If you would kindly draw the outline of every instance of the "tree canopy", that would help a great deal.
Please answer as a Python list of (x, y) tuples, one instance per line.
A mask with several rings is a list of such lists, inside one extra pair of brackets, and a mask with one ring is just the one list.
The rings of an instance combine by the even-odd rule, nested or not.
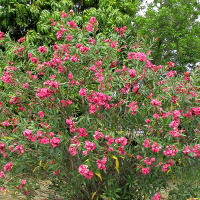
[(177, 70), (184, 71), (184, 67), (189, 63), (193, 66), (199, 61), (200, 43), (200, 24), (199, 20), (200, 12), (200, 4), (198, 0), (155, 0), (149, 4), (145, 16), (138, 15), (138, 12), (142, 10), (142, 3), (146, 2), (142, 0), (60, 0), (2, 0), (0, 3), (0, 18), (1, 22), (0, 26), (0, 30), (4, 32), (8, 32), (11, 38), (15, 40), (26, 35), (30, 42), (45, 42), (50, 43), (53, 39), (50, 33), (51, 23), (49, 19), (54, 18), (55, 20), (59, 18), (60, 13), (72, 9), (77, 13), (75, 20), (78, 25), (84, 25), (93, 15), (98, 20), (99, 26), (98, 34), (111, 34), (110, 32), (111, 28), (118, 27), (128, 26), (130, 32), (130, 36), (137, 36), (145, 38), (150, 46), (152, 44), (152, 52), (153, 62), (156, 64), (163, 64), (169, 62), (170, 60), (176, 63)]

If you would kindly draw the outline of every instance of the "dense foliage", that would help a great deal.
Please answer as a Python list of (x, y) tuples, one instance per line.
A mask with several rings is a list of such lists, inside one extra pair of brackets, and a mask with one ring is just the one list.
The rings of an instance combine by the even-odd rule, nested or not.
[(155, 40), (154, 44), (152, 48), (152, 53), (153, 59), (156, 64), (163, 63), (170, 59), (174, 61), (179, 68), (179, 70), (185, 71), (187, 69), (183, 68), (189, 63), (194, 67), (196, 63), (200, 61), (199, 55), (200, 47), (200, 22), (199, 18), (200, 14), (200, 5), (199, 1), (195, 0), (155, 0), (154, 3), (150, 4), (147, 10), (146, 17), (138, 16), (136, 20), (136, 27), (137, 33), (142, 35), (142, 36), (146, 35), (150, 41), (154, 38)]
[[(0, 36), (1, 44), (6, 50), (0, 54), (3, 59), (0, 87), (0, 117), (1, 135), (0, 148), (1, 156), (0, 181), (2, 191), (11, 188), (31, 199), (37, 186), (36, 180), (30, 178), (33, 174), (41, 179), (51, 180), (51, 188), (56, 194), (65, 199), (129, 199), (145, 199), (150, 198), (157, 200), (162, 198), (161, 190), (167, 188), (170, 181), (174, 181), (174, 177), (182, 171), (194, 166), (199, 161), (200, 153), (200, 129), (199, 118), (200, 114), (199, 99), (199, 68), (190, 73), (179, 74), (174, 70), (175, 64), (169, 61), (164, 65), (156, 65), (152, 63), (151, 52), (147, 44), (138, 37), (130, 38), (130, 31), (126, 26), (116, 27), (109, 31), (109, 36), (99, 33), (99, 23), (95, 17), (91, 17), (88, 22), (79, 25), (75, 22), (79, 17), (71, 10), (67, 12), (56, 13), (55, 18), (47, 19), (49, 37), (36, 43), (30, 42), (34, 38), (21, 38), (15, 43), (2, 33)], [(181, 196), (176, 192), (169, 192), (168, 199), (198, 197), (199, 185)]]
[(106, 34), (110, 32), (115, 26), (120, 27), (127, 26), (131, 31), (131, 35), (135, 37), (135, 36), (139, 35), (146, 38), (150, 45), (153, 41), (152, 52), (152, 57), (155, 64), (165, 64), (168, 60), (172, 60), (176, 65), (176, 70), (181, 71), (186, 71), (185, 65), (190, 64), (194, 68), (196, 63), (199, 62), (200, 40), (200, 26), (199, 22), (200, 10), (200, 4), (198, 0), (155, 0), (150, 4), (148, 6), (146, 14), (143, 11), (143, 17), (137, 14), (142, 12), (142, 7), (145, 1), (139, 0), (67, 0), (1, 0), (0, 5), (0, 18), (1, 22), (0, 26), (0, 30), (4, 32), (8, 32), (12, 39), (16, 40), (25, 35), (30, 38), (37, 38), (33, 42), (40, 41), (40, 38), (51, 38), (50, 31), (50, 27), (46, 19), (53, 18), (57, 20), (60, 12), (72, 9), (78, 14), (75, 20), (78, 25), (81, 26), (86, 23), (93, 15), (98, 20), (99, 24), (97, 34), (101, 33)]

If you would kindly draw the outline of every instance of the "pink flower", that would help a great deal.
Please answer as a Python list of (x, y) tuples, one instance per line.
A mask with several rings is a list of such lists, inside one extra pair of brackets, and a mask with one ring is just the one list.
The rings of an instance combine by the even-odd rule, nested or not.
[(122, 138), (118, 137), (116, 140), (115, 138), (115, 143), (118, 144), (122, 144), (123, 146), (127, 144), (128, 140), (124, 137), (120, 137)]
[(70, 72), (68, 75), (69, 80), (72, 80), (73, 78), (73, 74)]
[(89, 43), (94, 45), (95, 43), (95, 39), (94, 38), (90, 38), (89, 41)]
[(114, 142), (114, 139), (113, 138), (109, 138), (107, 144), (110, 145)]
[(0, 40), (3, 40), (4, 32), (1, 32), (0, 30)]
[(5, 144), (1, 142), (0, 143), (0, 150), (3, 151), (5, 147)]
[(86, 96), (87, 92), (86, 89), (81, 88), (79, 91), (79, 95), (82, 96)]
[(1, 124), (4, 124), (2, 125), (7, 127), (11, 125), (10, 124), (8, 121), (5, 121)]
[(137, 154), (137, 159), (140, 160), (143, 158), (142, 156), (138, 155)]
[(56, 37), (58, 40), (62, 38), (63, 35), (59, 30), (56, 35)]
[(184, 154), (186, 155), (191, 152), (190, 147), (188, 144), (183, 151)]
[(176, 76), (176, 72), (171, 70), (171, 72), (170, 70), (167, 74), (168, 77), (174, 77), (175, 74)]
[(29, 140), (33, 142), (35, 141), (35, 137), (32, 135), (32, 131), (28, 129), (26, 129), (23, 133), (25, 137)]
[(174, 67), (176, 65), (174, 63), (170, 61), (169, 63), (168, 63), (170, 68)]
[(86, 131), (86, 128), (79, 128), (78, 131), (80, 137), (86, 137), (88, 135)]
[(82, 152), (84, 156), (88, 155), (88, 152), (86, 151), (82, 151)]
[(79, 62), (80, 61), (78, 57), (76, 55), (72, 55), (71, 59), (69, 59), (73, 62)]
[(43, 99), (47, 98), (51, 96), (51, 90), (48, 88), (37, 88), (37, 96), (38, 96), (42, 99), (40, 100), (45, 100)]
[(14, 152), (13, 147), (11, 146), (9, 146), (9, 150), (12, 152)]
[(171, 135), (176, 138), (180, 136), (177, 129), (175, 128), (174, 130), (170, 131), (169, 130), (169, 135)]
[(69, 125), (73, 125), (74, 122), (72, 120), (72, 116), (70, 116), (69, 119), (66, 119), (66, 123)]
[(105, 155), (102, 160), (98, 159), (97, 159), (96, 163), (97, 163), (99, 169), (102, 170), (106, 170), (106, 165), (105, 165), (107, 161), (107, 157)]
[(26, 184), (26, 180), (22, 179), (21, 181), (22, 185), (25, 185)]
[(128, 71), (131, 78), (135, 78), (136, 76), (136, 71), (133, 69), (131, 69)]
[(87, 27), (86, 25), (86, 30), (89, 32), (93, 32), (93, 25), (90, 23), (88, 23)]
[(4, 178), (5, 176), (4, 172), (2, 171), (0, 171), (0, 178)]
[(156, 112), (153, 116), (155, 119), (159, 120), (159, 116)]
[(62, 107), (65, 107), (66, 106), (66, 102), (63, 98), (61, 101)]
[(146, 157), (144, 161), (145, 164), (147, 165), (151, 165), (153, 161), (154, 162), (155, 162), (155, 158), (151, 158), (151, 159), (147, 157)]
[(71, 155), (75, 155), (79, 152), (76, 151), (76, 147), (77, 148), (75, 144), (71, 144), (69, 147), (69, 149), (68, 149)]
[(40, 118), (44, 118), (44, 114), (41, 110), (40, 112), (39, 110), (38, 115)]
[(44, 53), (48, 52), (47, 51), (47, 49), (43, 46), (39, 46), (41, 47), (38, 47), (39, 52)]
[(164, 164), (162, 167), (162, 171), (165, 172), (166, 172), (169, 166), (168, 164)]
[(90, 172), (87, 165), (80, 165), (78, 170), (81, 175), (89, 179), (90, 179), (93, 177), (93, 173), (91, 170)]
[(74, 21), (70, 21), (66, 23), (68, 24), (66, 25), (72, 26), (70, 27), (74, 29), (76, 26), (77, 26)]
[(23, 86), (23, 88), (28, 89), (29, 85), (28, 83), (24, 83)]
[(64, 12), (61, 13), (61, 18), (63, 18), (67, 17), (67, 14)]
[(56, 148), (60, 143), (60, 139), (55, 137), (53, 137), (50, 141), (51, 146), (54, 148)]
[(92, 136), (97, 140), (98, 140), (104, 137), (104, 135), (98, 131), (95, 131), (95, 134)]
[(144, 143), (143, 144), (144, 147), (149, 148), (150, 148), (150, 140), (149, 139), (145, 139)]
[(166, 147), (167, 149), (163, 151), (164, 155), (167, 156), (175, 156), (178, 151), (177, 147), (176, 149), (174, 145), (171, 146), (167, 145)]
[(175, 120), (171, 122), (170, 121), (169, 127), (172, 128), (173, 126), (173, 129), (178, 127), (179, 123), (179, 120)]
[(179, 112), (181, 111), (175, 110), (173, 112), (173, 118), (175, 118), (175, 119), (180, 117), (181, 113)]
[(150, 123), (150, 119), (146, 119), (145, 121), (148, 125)]
[(69, 105), (70, 105), (74, 102), (72, 100), (68, 100), (67, 103)]
[(18, 152), (19, 155), (22, 155), (24, 152), (24, 146), (22, 145), (17, 145), (15, 148)]
[(45, 137), (43, 138), (38, 138), (38, 142), (41, 144), (48, 144), (49, 142), (49, 138)]
[(159, 193), (156, 193), (152, 199), (153, 200), (160, 200), (161, 196)]
[(85, 147), (87, 151), (93, 151), (95, 148), (95, 143), (89, 141), (85, 141)]
[(192, 115), (197, 116), (195, 115), (200, 115), (200, 107), (193, 107), (195, 108), (191, 108), (190, 110), (192, 113)]
[(144, 175), (148, 175), (146, 174), (150, 173), (150, 168), (148, 167), (144, 168), (142, 168), (142, 172)]
[(131, 107), (131, 114), (134, 115), (137, 113), (138, 109), (138, 105), (134, 105), (134, 107)]
[(157, 153), (158, 152), (162, 149), (161, 145), (160, 147), (158, 143), (154, 142), (152, 144), (152, 151)]
[(97, 22), (96, 18), (95, 17), (91, 17), (89, 21), (89, 23), (94, 24), (98, 23)]
[(153, 99), (152, 98), (151, 103), (154, 107), (159, 106), (161, 106), (161, 102), (155, 99)]
[(10, 162), (5, 165), (4, 166), (4, 171), (11, 171), (12, 166), (13, 166), (12, 162)]
[(67, 41), (69, 41), (73, 38), (72, 37), (71, 35), (67, 35), (66, 37)]
[(9, 74), (5, 75), (7, 76), (2, 76), (1, 80), (5, 83), (8, 83), (6, 84), (11, 83), (12, 83), (11, 78)]
[(72, 15), (74, 14), (74, 11), (72, 9), (68, 12)]
[(32, 63), (38, 64), (39, 61), (37, 57), (31, 57), (30, 60)]
[(114, 148), (113, 150), (113, 147), (109, 147), (108, 150), (108, 151), (113, 152)]

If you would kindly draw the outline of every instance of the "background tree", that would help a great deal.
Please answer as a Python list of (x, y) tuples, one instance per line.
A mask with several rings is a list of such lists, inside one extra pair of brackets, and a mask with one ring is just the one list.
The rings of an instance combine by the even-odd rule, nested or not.
[(71, 0), (18, 0), (1, 0), (0, 5), (0, 30), (4, 32), (9, 32), (11, 37), (14, 39), (17, 39), (25, 35), (27, 31), (33, 29), (37, 31), (37, 27), (36, 24), (37, 24), (39, 19), (40, 19), (41, 12), (44, 10), (50, 11), (61, 10), (67, 10), (71, 9), (73, 4), (72, 4)]
[(86, 25), (89, 19), (93, 16), (97, 18), (99, 25), (99, 29), (96, 34), (105, 34), (110, 35), (115, 27), (122, 27), (126, 25), (130, 32), (128, 36), (130, 41), (137, 35), (145, 37), (150, 45), (152, 44), (152, 50), (153, 62), (156, 64), (165, 64), (170, 60), (176, 63), (176, 70), (185, 70), (184, 66), (185, 66), (189, 63), (193, 66), (199, 61), (200, 41), (200, 23), (198, 19), (200, 12), (200, 3), (196, 0), (155, 0), (149, 5), (145, 16), (138, 15), (138, 12), (142, 9), (141, 5), (146, 1), (142, 0), (57, 0), (2, 0), (0, 3), (0, 18), (1, 22), (0, 26), (0, 30), (4, 32), (8, 32), (12, 39), (16, 40), (25, 35), (30, 43), (46, 43), (51, 44), (55, 41), (55, 37), (50, 34), (51, 25), (50, 18), (54, 18), (54, 20), (59, 20), (60, 12), (66, 12), (72, 9), (78, 14), (74, 19), (77, 24), (81, 27)]
[(152, 52), (154, 63), (165, 63), (170, 60), (174, 61), (179, 68), (183, 71), (183, 67), (189, 63), (193, 65), (200, 60), (199, 54), (200, 48), (200, 23), (198, 19), (200, 12), (200, 3), (196, 0), (154, 0), (154, 2), (149, 5), (145, 16), (137, 16), (135, 21), (135, 25), (137, 33), (148, 38), (149, 42), (153, 39), (156, 41), (153, 43)]

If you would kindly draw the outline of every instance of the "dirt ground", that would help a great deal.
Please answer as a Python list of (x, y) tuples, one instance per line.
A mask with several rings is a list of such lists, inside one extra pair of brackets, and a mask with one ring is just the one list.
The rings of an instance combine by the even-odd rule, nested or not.
[[(49, 190), (48, 187), (50, 183), (47, 181), (40, 181), (40, 189), (36, 191), (35, 196), (32, 200), (48, 200), (48, 195), (52, 193), (53, 192)], [(7, 191), (9, 192), (0, 192), (0, 200), (26, 200), (26, 199), (23, 195), (17, 194), (16, 193), (16, 197), (12, 197), (14, 196), (10, 195), (14, 193), (11, 191)], [(64, 200), (62, 199), (58, 197), (58, 198), (54, 199), (57, 200)]]

